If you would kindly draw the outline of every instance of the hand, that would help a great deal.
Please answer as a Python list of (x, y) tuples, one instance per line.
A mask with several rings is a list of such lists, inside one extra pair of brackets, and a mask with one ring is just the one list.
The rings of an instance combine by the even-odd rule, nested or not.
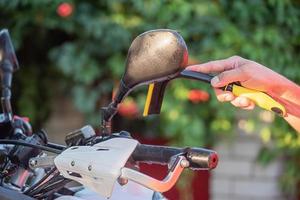
[(230, 92), (217, 89), (233, 82), (240, 82), (242, 86), (248, 88), (257, 90), (262, 91), (272, 96), (277, 96), (281, 93), (282, 89), (285, 78), (268, 68), (260, 64), (253, 61), (242, 58), (238, 56), (234, 56), (223, 60), (212, 61), (204, 64), (190, 66), (186, 68), (189, 70), (196, 71), (204, 73), (220, 73), (212, 79), (211, 83), (215, 90), (216, 95), (218, 100), (222, 102), (230, 101), (234, 106), (239, 107), (245, 109), (253, 109), (255, 106), (254, 102), (249, 99), (245, 97), (236, 97)]
[(254, 108), (256, 104), (246, 97), (235, 97), (231, 92), (220, 90), (219, 88), (233, 82), (240, 82), (244, 87), (261, 91), (266, 93), (285, 107), (287, 111), (287, 115), (283, 117), (292, 127), (300, 133), (300, 87), (296, 84), (286, 78), (266, 67), (253, 61), (242, 58), (238, 56), (235, 56), (222, 60), (213, 61), (206, 63), (187, 67), (188, 70), (196, 71), (204, 73), (220, 73), (212, 79), (211, 83), (215, 90), (218, 100), (222, 102), (226, 101), (230, 101), (234, 106), (249, 110)]

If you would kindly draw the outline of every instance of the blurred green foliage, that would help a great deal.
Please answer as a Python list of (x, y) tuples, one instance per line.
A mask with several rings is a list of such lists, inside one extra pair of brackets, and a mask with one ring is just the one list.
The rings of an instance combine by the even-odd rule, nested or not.
[[(133, 0), (65, 1), (71, 4), (73, 9), (70, 16), (64, 17), (58, 14), (57, 10), (62, 1), (58, 0), (1, 0), (0, 26), (9, 28), (20, 59), (21, 70), (17, 75), (17, 110), (22, 114), (29, 115), (37, 126), (41, 126), (51, 111), (50, 104), (58, 90), (71, 95), (78, 109), (86, 115), (89, 122), (97, 125), (100, 105), (108, 104), (113, 86), (120, 78), (123, 71), (127, 50), (134, 37), (147, 30), (159, 28), (177, 29), (186, 40), (191, 57), (199, 62), (239, 55), (263, 64), (299, 83), (300, 79), (300, 6), (299, 1), (285, 0), (244, 0), (240, 1), (218, 0), (187, 1), (181, 0), (154, 0), (137, 1)], [(206, 90), (213, 96), (213, 93), (208, 85), (186, 80), (175, 80), (168, 88), (160, 117), (151, 117), (146, 120), (147, 128), (143, 127), (144, 133), (160, 133), (180, 145), (211, 145), (222, 137), (233, 137), (237, 126), (237, 110), (229, 105), (219, 104), (212, 96), (209, 102), (195, 104), (189, 101), (187, 97), (190, 89), (199, 89)], [(277, 118), (271, 126), (257, 126), (261, 120), (257, 117), (260, 111), (251, 113), (252, 117), (243, 126), (246, 132), (256, 131), (266, 144), (259, 157), (265, 164), (275, 157), (282, 156), (286, 158), (286, 169), (282, 177), (283, 188), (288, 192), (295, 192), (300, 179), (299, 163), (300, 149), (300, 137), (281, 119)], [(145, 98), (146, 88), (141, 92), (132, 93), (141, 108)]]

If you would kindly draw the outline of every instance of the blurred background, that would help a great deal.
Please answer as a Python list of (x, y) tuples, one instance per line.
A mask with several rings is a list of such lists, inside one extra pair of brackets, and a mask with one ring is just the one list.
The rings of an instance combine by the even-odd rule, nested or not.
[[(146, 0), (142, 1), (128, 0), (88, 0), (84, 1), (74, 0), (65, 1), (59, 0), (0, 0), (0, 27), (9, 29), (17, 54), (21, 68), (15, 75), (13, 83), (13, 99), (14, 112), (29, 117), (36, 130), (43, 128), (48, 132), (51, 140), (62, 143), (67, 133), (86, 124), (92, 124), (95, 128), (99, 128), (100, 118), (100, 107), (108, 104), (111, 98), (113, 88), (117, 86), (123, 72), (127, 51), (133, 39), (142, 32), (152, 29), (167, 28), (178, 30), (185, 40), (189, 49), (189, 65), (238, 55), (261, 63), (286, 76), (296, 82), (300, 83), (300, 2), (291, 0), (243, 0), (239, 1), (221, 0)], [(148, 87), (143, 87), (131, 94), (119, 108), (119, 112), (114, 121), (114, 130), (128, 130), (142, 142), (169, 145), (207, 147), (217, 150), (220, 155), (219, 167), (212, 172), (185, 172), (176, 188), (165, 195), (171, 199), (211, 199), (215, 200), (236, 199), (299, 199), (300, 179), (300, 136), (281, 119), (271, 113), (258, 109), (252, 112), (241, 111), (228, 104), (222, 104), (217, 101), (210, 86), (202, 83), (188, 80), (175, 80), (168, 86), (162, 109), (161, 115), (143, 118), (142, 113)], [(142, 169), (158, 177), (164, 175), (161, 167), (152, 167), (142, 166)]]

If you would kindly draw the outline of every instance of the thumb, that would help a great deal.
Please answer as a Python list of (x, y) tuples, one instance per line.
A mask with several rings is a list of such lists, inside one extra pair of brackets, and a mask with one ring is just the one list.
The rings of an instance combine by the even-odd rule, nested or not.
[(214, 77), (211, 81), (212, 86), (215, 87), (222, 87), (228, 85), (230, 83), (240, 81), (245, 81), (246, 79), (246, 75), (239, 69), (241, 68), (236, 68), (231, 70), (225, 71), (223, 72)]

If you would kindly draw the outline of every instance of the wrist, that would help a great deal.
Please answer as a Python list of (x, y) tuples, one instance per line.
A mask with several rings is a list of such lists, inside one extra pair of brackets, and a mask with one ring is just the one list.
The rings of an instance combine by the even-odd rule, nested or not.
[(298, 98), (299, 100), (300, 91), (300, 87), (296, 84), (283, 76), (282, 76), (278, 74), (276, 77), (269, 79), (270, 83), (271, 82), (270, 86), (267, 90), (267, 93), (273, 96), (278, 98), (282, 98), (290, 100), (289, 98), (291, 98), (293, 99), (298, 96), (297, 100)]
[(300, 87), (296, 84), (293, 82), (282, 76), (280, 76), (280, 77), (276, 79), (272, 79), (272, 82), (277, 84), (273, 84), (273, 85), (267, 93), (284, 106), (285, 106), (288, 113), (292, 113), (298, 116), (300, 115)]
[(286, 79), (285, 83), (282, 83), (281, 88), (279, 94), (278, 92), (279, 97), (290, 101), (296, 103), (300, 103), (300, 87), (298, 85), (287, 79)]

